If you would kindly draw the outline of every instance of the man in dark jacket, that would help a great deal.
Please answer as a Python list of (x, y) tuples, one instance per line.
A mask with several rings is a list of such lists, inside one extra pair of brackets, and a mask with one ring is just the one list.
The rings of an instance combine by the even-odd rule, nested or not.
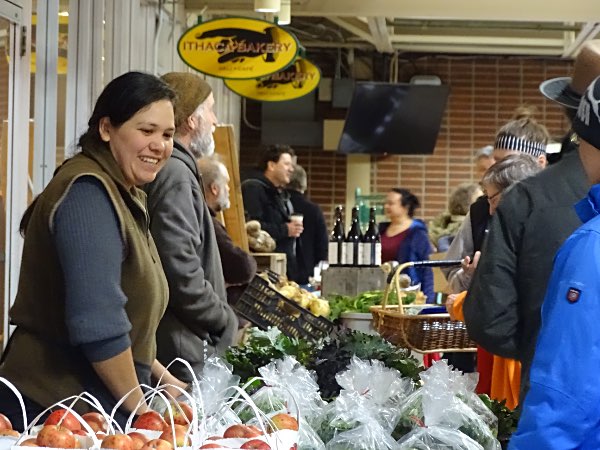
[(296, 250), (297, 238), (303, 233), (303, 225), (297, 221), (290, 221), (293, 210), (288, 194), (284, 189), (289, 182), (294, 169), (294, 150), (287, 146), (271, 146), (264, 151), (260, 159), (257, 168), (262, 173), (246, 180), (242, 184), (242, 192), (245, 210), (249, 220), (256, 220), (260, 222), (261, 226), (276, 242), (276, 252), (285, 253), (287, 260), (287, 274), (288, 278), (295, 281), (298, 277), (296, 258)]
[(298, 267), (298, 277), (296, 281), (300, 284), (308, 284), (310, 276), (313, 276), (315, 266), (321, 261), (326, 261), (328, 256), (328, 232), (324, 217), (320, 207), (305, 197), (304, 193), (307, 187), (307, 177), (306, 172), (301, 166), (296, 165), (287, 188), (294, 211), (296, 213), (303, 215), (303, 225), (304, 229), (297, 242), (296, 255), (296, 259)]
[[(169, 304), (157, 330), (157, 358), (165, 365), (177, 357), (187, 360), (196, 372), (202, 368), (205, 360), (211, 353), (223, 353), (234, 341), (237, 331), (237, 318), (227, 302), (221, 263), (211, 216), (204, 198), (201, 181), (195, 158), (214, 152), (213, 129), (217, 121), (213, 111), (214, 99), (209, 85), (197, 75), (189, 73), (170, 73), (161, 77), (176, 91), (175, 116), (176, 133), (173, 153), (170, 159), (153, 182), (145, 187), (148, 197), (148, 208), (152, 235), (156, 243), (169, 286)], [(170, 371), (182, 380), (191, 381), (191, 375), (183, 365), (175, 364)]]
[[(464, 306), (464, 313), (470, 336), (479, 344), (491, 353), (521, 361), (522, 365), (520, 402), (529, 388), (529, 370), (533, 356), (540, 324), (540, 311), (551, 272), (555, 253), (569, 235), (580, 225), (581, 221), (575, 212), (574, 205), (586, 195), (589, 186), (578, 152), (572, 151), (563, 156), (561, 160), (539, 174), (521, 182), (503, 196), (499, 206), (491, 221), (488, 236)], [(573, 117), (585, 87), (600, 73), (600, 40), (587, 42), (577, 58), (572, 78), (560, 78), (560, 88), (549, 90), (546, 82), (542, 84), (542, 92), (567, 109), (567, 116)]]
[(224, 278), (227, 288), (227, 299), (232, 306), (240, 295), (240, 287), (245, 285), (251, 281), (257, 270), (257, 263), (253, 256), (234, 244), (222, 223), (216, 218), (216, 214), (230, 207), (229, 184), (230, 178), (226, 166), (216, 158), (216, 154), (209, 157), (203, 157), (198, 160), (198, 165), (203, 183), (206, 202), (211, 214), (216, 235), (217, 243), (220, 255)]

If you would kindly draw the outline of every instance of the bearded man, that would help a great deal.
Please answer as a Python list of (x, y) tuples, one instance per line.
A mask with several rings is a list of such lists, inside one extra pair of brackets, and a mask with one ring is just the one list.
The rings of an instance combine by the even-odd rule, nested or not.
[[(227, 302), (224, 278), (212, 218), (205, 199), (196, 159), (214, 153), (213, 131), (218, 121), (214, 112), (214, 98), (210, 86), (197, 74), (172, 72), (161, 77), (176, 92), (174, 149), (172, 156), (153, 182), (145, 187), (148, 198), (148, 209), (150, 221), (150, 230), (156, 244), (169, 285), (169, 304), (157, 332), (157, 359), (166, 365), (176, 358), (181, 358), (189, 362), (196, 373), (201, 370), (206, 359), (213, 354), (222, 354), (234, 341), (237, 333), (238, 321), (235, 314)], [(169, 370), (182, 380), (191, 381), (191, 374), (182, 364), (176, 364)], [(151, 129), (152, 124), (140, 124)]]

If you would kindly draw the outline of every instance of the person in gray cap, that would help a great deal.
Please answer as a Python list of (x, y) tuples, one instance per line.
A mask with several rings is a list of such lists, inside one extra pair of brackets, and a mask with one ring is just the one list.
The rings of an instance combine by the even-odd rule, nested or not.
[[(489, 224), (488, 233), (464, 306), (464, 312), (469, 334), (476, 342), (491, 353), (504, 357), (519, 360), (522, 365), (520, 397), (521, 403), (529, 386), (529, 370), (540, 325), (540, 311), (556, 252), (565, 240), (582, 223), (572, 206), (585, 196), (589, 187), (578, 151), (570, 151), (559, 161), (535, 176), (522, 181), (505, 194)], [(600, 40), (586, 42), (575, 61), (573, 78), (561, 78), (559, 82), (547, 83), (542, 92), (568, 110), (573, 110), (584, 89), (581, 83), (590, 82), (600, 74)], [(549, 90), (550, 85), (563, 87)]]
[(542, 308), (542, 323), (530, 372), (531, 386), (525, 400), (518, 428), (509, 445), (509, 450), (530, 449), (600, 449), (600, 409), (600, 386), (596, 377), (600, 370), (600, 329), (598, 325), (600, 318), (600, 265), (597, 258), (600, 253), (600, 78), (596, 78), (582, 97), (576, 116), (573, 121), (573, 128), (580, 140), (580, 154), (588, 181), (592, 186), (587, 196), (574, 207), (583, 224), (566, 241), (557, 253)]
[[(161, 77), (176, 93), (174, 147), (172, 156), (154, 181), (145, 187), (148, 198), (148, 208), (151, 232), (156, 243), (169, 286), (169, 304), (157, 330), (157, 359), (166, 365), (178, 357), (188, 361), (196, 373), (202, 368), (206, 358), (214, 353), (222, 354), (235, 340), (238, 322), (235, 314), (228, 304), (220, 258), (211, 215), (206, 203), (196, 159), (214, 153), (214, 142), (212, 134), (217, 121), (213, 108), (214, 100), (210, 86), (198, 75), (190, 73), (169, 73)], [(192, 381), (190, 372), (181, 363), (171, 366), (171, 371), (185, 381)]]

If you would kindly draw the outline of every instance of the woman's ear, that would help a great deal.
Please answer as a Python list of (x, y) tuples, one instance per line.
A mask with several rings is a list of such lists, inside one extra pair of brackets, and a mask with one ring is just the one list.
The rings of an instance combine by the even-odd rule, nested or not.
[(100, 119), (99, 124), (99, 132), (101, 139), (105, 142), (109, 142), (110, 140), (110, 131), (111, 125), (110, 120), (108, 117), (104, 117)]

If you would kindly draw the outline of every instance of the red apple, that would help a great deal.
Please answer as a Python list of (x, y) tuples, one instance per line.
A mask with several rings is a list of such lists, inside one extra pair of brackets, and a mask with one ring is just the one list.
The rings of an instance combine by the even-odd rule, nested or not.
[(7, 436), (20, 437), (20, 433), (18, 431), (10, 429), (0, 429), (0, 436)]
[(80, 430), (74, 430), (72, 431), (74, 435), (84, 436), (88, 436), (88, 432), (82, 429), (78, 429)]
[(7, 430), (12, 430), (13, 428), (11, 422), (5, 414), (0, 413), (0, 430), (9, 429)]
[(159, 431), (163, 431), (166, 427), (166, 423), (158, 412), (154, 411), (149, 411), (142, 414), (134, 421), (133, 428)]
[(80, 445), (71, 430), (63, 426), (53, 425), (44, 425), (37, 436), (36, 443), (39, 445), (37, 446), (66, 449), (76, 448)]
[(134, 444), (132, 439), (129, 435), (119, 433), (119, 434), (108, 435), (103, 439), (101, 444), (101, 448), (109, 449), (124, 450), (134, 450)]
[(26, 446), (35, 447), (39, 447), (39, 446), (36, 441), (36, 438), (28, 438), (19, 444), (19, 446)]
[(185, 435), (188, 433), (188, 427), (183, 425), (175, 424), (173, 429), (167, 428), (158, 438), (169, 442), (174, 447), (183, 447), (191, 445), (190, 437)]
[(188, 404), (184, 402), (177, 402), (177, 404), (171, 404), (171, 407), (166, 409), (163, 417), (166, 423), (170, 426), (171, 421), (170, 420), (172, 409), (173, 415), (173, 422), (176, 424), (185, 425), (189, 425), (192, 420), (193, 416), (193, 411), (192, 407)]
[(257, 439), (253, 439), (249, 441), (248, 441), (241, 445), (240, 449), (247, 449), (266, 450), (271, 450), (271, 447), (265, 442), (261, 440)]
[(297, 431), (299, 427), (296, 419), (290, 415), (285, 413), (279, 413), (269, 418), (272, 423), (272, 431), (287, 429)]
[(150, 440), (147, 444), (143, 446), (141, 450), (173, 450), (173, 447), (170, 442), (166, 441), (162, 439), (152, 439), (154, 440)]
[(203, 445), (198, 449), (203, 449), (220, 448), (227, 448), (215, 443), (208, 443)]
[(145, 435), (139, 432), (134, 431), (127, 434), (132, 438), (134, 445), (134, 450), (140, 450), (149, 440)]
[(89, 412), (82, 415), (83, 420), (87, 422), (87, 423), (94, 432), (101, 432), (106, 433), (108, 430), (108, 423), (106, 418), (101, 414), (97, 412)]
[(249, 427), (243, 424), (234, 424), (225, 430), (223, 437), (226, 438), (251, 438), (256, 437), (261, 435), (260, 431), (256, 431)]
[(60, 409), (52, 412), (48, 417), (44, 423), (44, 425), (57, 425), (60, 423), (61, 426), (73, 431), (81, 429), (81, 425), (77, 418), (71, 413), (64, 409)]
[(252, 425), (248, 425), (249, 430), (250, 430), (256, 433), (256, 434), (252, 436), (248, 436), (246, 437), (251, 437), (260, 436), (264, 434), (262, 430), (256, 426)]

